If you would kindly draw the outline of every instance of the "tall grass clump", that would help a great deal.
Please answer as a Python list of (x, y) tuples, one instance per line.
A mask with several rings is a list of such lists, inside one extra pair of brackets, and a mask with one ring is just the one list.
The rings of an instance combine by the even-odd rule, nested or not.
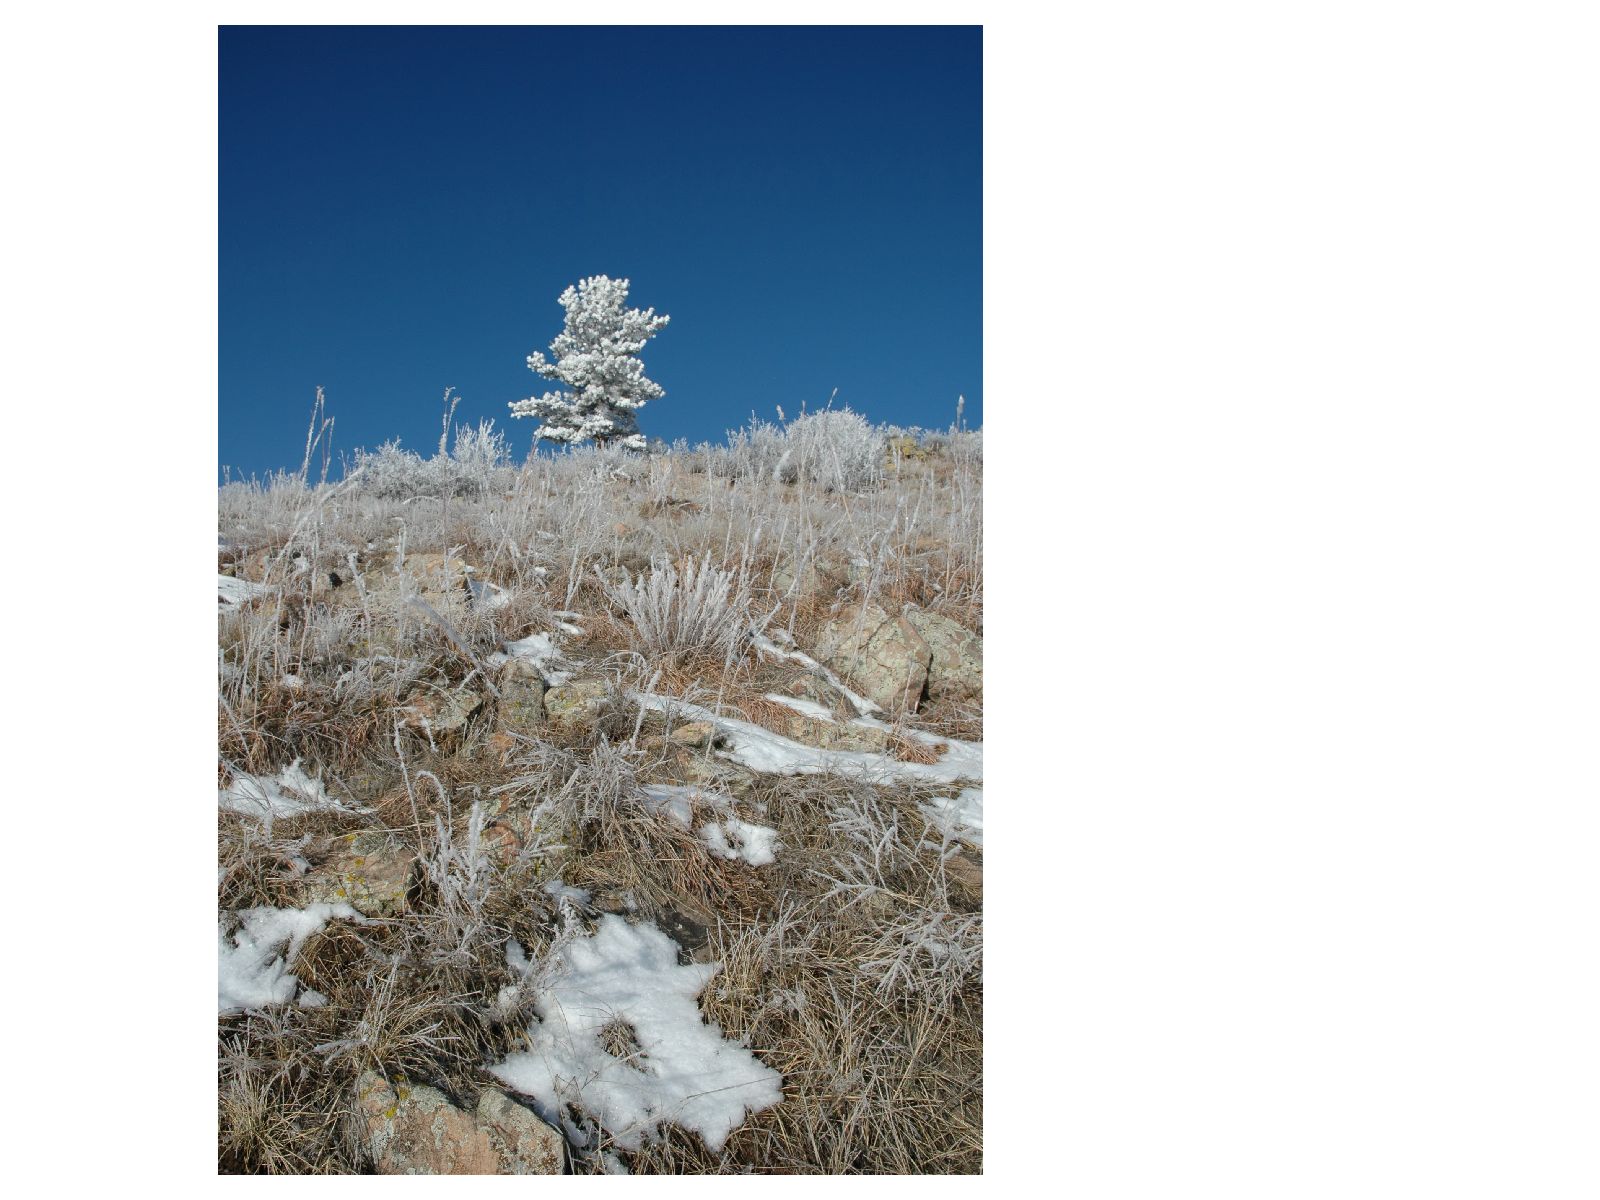
[(729, 660), (735, 655), (739, 642), (751, 627), (751, 586), (745, 570), (732, 571), (712, 566), (708, 554), (699, 561), (688, 559), (680, 573), (677, 565), (661, 557), (654, 560), (649, 571), (636, 579), (625, 573), (618, 583), (601, 579), (608, 598), (625, 611), (633, 627), (640, 649), (651, 655), (674, 659), (703, 655)]
[(441, 451), (429, 460), (401, 448), (398, 438), (384, 443), (375, 452), (357, 449), (352, 469), (361, 471), (360, 491), (376, 498), (407, 500), (422, 498), (480, 498), (490, 493), (496, 473), (510, 465), (510, 454), (503, 434), (493, 429), (493, 421), (482, 422), (476, 427), (465, 426), (457, 429), (452, 451)]
[(785, 451), (775, 468), (775, 477), (781, 482), (797, 482), (802, 479), (829, 492), (853, 492), (875, 486), (881, 478), (884, 453), (884, 438), (882, 432), (857, 413), (846, 408), (801, 415), (785, 429)]
[(807, 483), (825, 492), (857, 492), (878, 486), (881, 481), (886, 441), (884, 431), (846, 407), (802, 415), (787, 425), (776, 425), (753, 417), (747, 429), (728, 431), (726, 448), (700, 447), (711, 475), (787, 484)]

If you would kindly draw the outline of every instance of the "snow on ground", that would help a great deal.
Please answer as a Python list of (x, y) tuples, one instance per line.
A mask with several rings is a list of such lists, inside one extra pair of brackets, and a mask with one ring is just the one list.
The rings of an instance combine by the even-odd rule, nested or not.
[[(564, 1104), (571, 1103), (598, 1120), (622, 1149), (635, 1150), (666, 1121), (698, 1133), (714, 1153), (747, 1116), (782, 1100), (782, 1077), (701, 1017), (696, 998), (721, 964), (678, 965), (677, 945), (650, 922), (632, 926), (616, 915), (605, 914), (593, 936), (572, 941), (561, 948), (556, 976), (534, 1003), (542, 1023), (527, 1031), (532, 1047), (488, 1069), (506, 1085), (531, 1098), (544, 1119), (558, 1121)], [(618, 1020), (630, 1025), (639, 1050), (616, 1058), (599, 1040), (603, 1028)]]
[(489, 581), (480, 581), (469, 576), (467, 582), (473, 608), (478, 611), (494, 611), (510, 603), (512, 596), (510, 592)]
[(228, 810), (267, 819), (286, 818), (314, 811), (358, 811), (346, 807), (328, 795), (321, 781), (310, 777), (301, 767), (298, 757), (275, 777), (254, 776), (244, 772), (235, 772), (233, 783), (226, 789), (219, 790), (219, 806)]
[[(830, 773), (854, 776), (881, 783), (899, 780), (953, 783), (960, 779), (982, 781), (982, 744), (963, 742), (915, 730), (899, 729), (901, 734), (929, 745), (946, 747), (940, 760), (931, 764), (904, 762), (887, 755), (860, 751), (824, 750), (789, 739), (753, 723), (722, 716), (683, 700), (637, 691), (631, 697), (646, 709), (672, 713), (684, 720), (708, 722), (726, 737), (731, 748), (720, 755), (758, 772), (784, 775)], [(880, 728), (891, 728), (884, 723), (865, 716), (851, 723)]]
[(271, 589), (263, 585), (249, 581), (219, 574), (217, 578), (218, 602), (226, 607), (233, 607), (255, 596), (268, 594)]
[[(846, 698), (863, 718), (883, 711), (878, 705), (850, 690), (834, 672), (796, 648), (784, 649), (765, 636), (756, 633), (751, 642), (757, 650), (776, 658), (799, 662), (820, 675)], [(789, 636), (786, 631), (774, 630), (774, 636), (788, 640)]]
[(521, 640), (505, 643), (505, 651), (491, 654), (486, 661), (496, 667), (513, 658), (523, 659), (532, 662), (550, 687), (560, 686), (572, 679), (572, 672), (553, 669), (552, 664), (566, 661), (549, 633), (537, 633)]
[(959, 837), (971, 842), (981, 850), (983, 846), (983, 789), (970, 787), (963, 790), (955, 797), (941, 797), (920, 806), (934, 824), (951, 837)]
[(834, 722), (833, 714), (827, 707), (816, 702), (775, 693), (765, 693), (764, 698), (782, 705), (813, 719), (830, 723)]
[(699, 832), (700, 839), (718, 856), (731, 861), (742, 860), (753, 867), (767, 865), (775, 862), (776, 829), (754, 824), (730, 816), (703, 826)]
[[(218, 1013), (259, 1009), (271, 1004), (284, 1004), (294, 1000), (299, 981), (288, 970), (307, 938), (320, 931), (332, 917), (364, 920), (349, 904), (316, 903), (301, 909), (254, 908), (240, 912), (241, 926), (229, 939), (223, 918), (218, 919)], [(318, 993), (308, 990), (300, 997), (301, 1006), (314, 1007), (327, 1001)], [(287, 942), (287, 952), (279, 952)]]
[(718, 819), (703, 824), (697, 833), (701, 840), (714, 854), (731, 861), (742, 860), (752, 866), (768, 865), (776, 860), (776, 829), (746, 822), (734, 815), (731, 800), (725, 796), (694, 787), (675, 785), (646, 785), (640, 789), (657, 809), (666, 811), (670, 817), (686, 828), (692, 825), (692, 802), (698, 800), (718, 810)]

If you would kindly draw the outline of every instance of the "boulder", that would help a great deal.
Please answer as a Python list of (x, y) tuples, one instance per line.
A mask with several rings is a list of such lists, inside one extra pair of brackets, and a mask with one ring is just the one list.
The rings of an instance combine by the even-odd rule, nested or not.
[(948, 618), (908, 606), (903, 615), (929, 646), (931, 654), (926, 690), (931, 701), (948, 699), (959, 702), (982, 700), (982, 639)]
[(485, 698), (483, 694), (469, 687), (461, 687), (446, 691), (427, 691), (410, 699), (404, 726), (421, 732), (432, 744), (450, 747), (459, 745), (469, 721), (483, 706)]
[(515, 729), (526, 730), (541, 724), (545, 721), (544, 697), (548, 688), (536, 662), (523, 658), (511, 658), (502, 666), (499, 682), (500, 700), (499, 711), (503, 723)]
[(578, 679), (545, 692), (543, 698), (544, 711), (549, 722), (559, 731), (568, 735), (580, 734), (592, 728), (611, 703), (611, 688), (607, 681), (591, 677)]
[(563, 1160), (561, 1135), (497, 1090), (485, 1091), (474, 1114), (457, 1107), (439, 1090), (398, 1080), (394, 1085), (375, 1072), (363, 1073), (357, 1084), (359, 1114), (364, 1126), (366, 1146), (377, 1174), (414, 1175), (561, 1174)]
[(305, 886), (307, 902), (348, 903), (368, 917), (385, 917), (404, 913), (408, 909), (407, 895), (416, 859), (416, 849), (381, 830), (344, 834), (335, 840), (326, 861), (306, 877)]
[(696, 721), (676, 726), (667, 736), (669, 741), (689, 748), (702, 749), (708, 746), (716, 748), (726, 743), (726, 739), (710, 722)]
[(932, 652), (921, 634), (904, 617), (892, 617), (876, 604), (851, 606), (823, 627), (816, 656), (838, 673), (847, 677), (856, 689), (888, 712), (914, 711), (926, 685)]
[(564, 1142), (562, 1135), (522, 1105), (516, 1103), (499, 1090), (489, 1089), (481, 1095), (476, 1109), (479, 1122), (486, 1130), (504, 1165), (503, 1174), (563, 1174)]

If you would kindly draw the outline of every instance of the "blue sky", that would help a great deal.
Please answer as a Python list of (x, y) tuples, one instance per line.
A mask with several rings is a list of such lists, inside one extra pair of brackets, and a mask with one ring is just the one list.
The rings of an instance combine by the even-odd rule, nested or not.
[(521, 460), (532, 445), (533, 420), (508, 420), (506, 404), (550, 387), (525, 364), (561, 330), (560, 291), (593, 273), (632, 279), (631, 303), (674, 318), (641, 354), (647, 371), (668, 393), (639, 413), (646, 435), (714, 441), (750, 418), (823, 406), (830, 394), (875, 421), (947, 426), (963, 393), (968, 425), (982, 425), (982, 77), (979, 27), (223, 27), (219, 32), (219, 462), (244, 475), (299, 465), (315, 387), (325, 387), (337, 453), (395, 438), (424, 454), (436, 446), (446, 385), (461, 395), (458, 423), (493, 417)]

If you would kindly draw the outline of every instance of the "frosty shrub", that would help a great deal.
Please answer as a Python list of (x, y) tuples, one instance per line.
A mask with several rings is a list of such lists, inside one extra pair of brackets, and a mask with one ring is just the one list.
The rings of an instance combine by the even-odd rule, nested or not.
[(799, 417), (785, 429), (786, 449), (775, 469), (776, 478), (785, 483), (803, 479), (828, 491), (858, 491), (875, 485), (880, 480), (884, 447), (883, 434), (860, 415), (846, 408), (817, 412)]
[(753, 418), (747, 429), (728, 431), (726, 449), (706, 447), (709, 471), (715, 476), (787, 483), (805, 482), (829, 492), (859, 491), (876, 485), (881, 479), (886, 433), (846, 407), (803, 415), (784, 427)]
[(643, 651), (664, 656), (705, 653), (731, 658), (750, 625), (750, 584), (745, 574), (711, 567), (708, 556), (697, 563), (690, 558), (681, 574), (675, 565), (661, 558), (652, 563), (651, 570), (636, 581), (625, 574), (619, 584), (601, 579), (609, 598), (627, 612)]
[(753, 417), (750, 426), (746, 429), (728, 431), (726, 447), (713, 447), (703, 443), (700, 448), (707, 452), (710, 473), (717, 477), (771, 480), (787, 446), (784, 430), (780, 427)]
[(529, 369), (567, 388), (510, 403), (511, 416), (541, 418), (535, 438), (569, 444), (593, 439), (602, 444), (615, 443), (629, 450), (647, 450), (646, 439), (639, 433), (636, 413), (646, 402), (664, 395), (664, 389), (646, 377), (638, 355), (647, 341), (668, 324), (670, 317), (625, 307), (631, 281), (596, 275), (566, 289), (558, 299), (566, 314), (563, 330), (550, 345), (553, 362), (537, 351), (527, 357)]
[(491, 490), (494, 472), (510, 464), (504, 435), (494, 430), (492, 420), (457, 430), (453, 451), (425, 460), (416, 453), (402, 449), (397, 439), (382, 444), (376, 452), (357, 449), (353, 466), (362, 473), (358, 485), (363, 492), (383, 498), (404, 500), (425, 496), (439, 498), (484, 496)]

